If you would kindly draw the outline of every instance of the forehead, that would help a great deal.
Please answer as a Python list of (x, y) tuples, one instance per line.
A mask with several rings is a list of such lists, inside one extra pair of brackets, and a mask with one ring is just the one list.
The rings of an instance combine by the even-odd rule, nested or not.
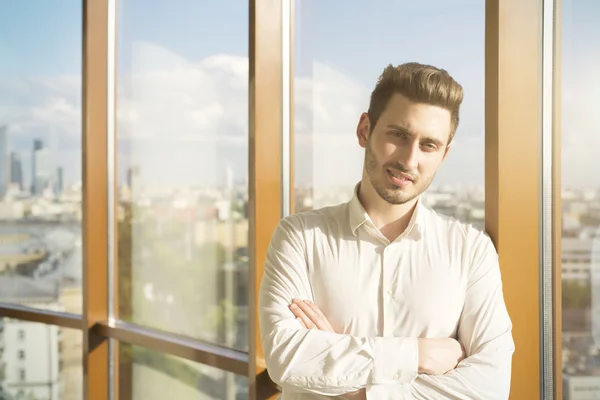
[(377, 124), (384, 128), (389, 125), (395, 125), (400, 126), (419, 136), (433, 137), (446, 143), (449, 138), (451, 127), (451, 115), (450, 111), (441, 107), (424, 103), (413, 102), (401, 94), (396, 93), (390, 99), (385, 109), (378, 120)]

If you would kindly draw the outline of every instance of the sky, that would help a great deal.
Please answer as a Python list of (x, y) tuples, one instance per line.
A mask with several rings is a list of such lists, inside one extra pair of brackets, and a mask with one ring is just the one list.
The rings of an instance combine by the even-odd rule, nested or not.
[[(379, 74), (386, 65), (416, 60), (446, 69), (464, 86), (465, 94), (460, 125), (449, 156), (435, 180), (440, 184), (483, 185), (484, 169), (484, 0), (423, 0), (418, 2), (393, 0), (296, 0), (294, 61), (295, 75), (295, 167), (297, 184), (321, 187), (352, 184), (360, 179), (363, 154), (356, 141), (355, 126)], [(238, 182), (246, 181), (248, 158), (248, 1), (237, 0), (205, 1), (189, 0), (122, 0), (118, 1), (117, 81), (117, 160), (120, 179), (130, 165), (139, 165), (144, 182), (162, 185), (212, 185), (224, 182), (228, 170)], [(26, 179), (30, 177), (32, 139), (40, 137), (55, 151), (57, 164), (63, 167), (67, 184), (81, 179), (81, 3), (74, 0), (54, 0), (50, 2), (23, 2), (0, 0), (0, 15), (7, 16), (0, 27), (0, 125), (8, 124), (10, 150), (21, 153)], [(593, 0), (563, 0), (563, 185), (582, 187), (600, 187), (600, 177), (589, 170), (600, 170), (600, 157), (594, 156), (600, 146), (600, 80), (596, 72), (600, 65), (600, 2)]]

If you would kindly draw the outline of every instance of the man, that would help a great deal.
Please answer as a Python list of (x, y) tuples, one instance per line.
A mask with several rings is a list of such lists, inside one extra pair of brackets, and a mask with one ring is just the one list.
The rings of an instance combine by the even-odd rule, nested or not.
[(426, 190), (447, 155), (459, 121), (459, 110), (463, 96), (463, 89), (446, 71), (416, 62), (385, 68), (372, 93), (368, 112), (361, 115), (357, 129), (358, 143), (366, 150), (363, 174), (351, 201), (337, 206), (291, 215), (281, 220), (271, 240), (259, 296), (259, 314), (262, 342), (269, 375), (284, 390), (280, 399), (324, 399), (336, 396), (340, 399), (475, 399), (508, 399), (513, 351), (512, 325), (504, 303), (497, 253), (489, 237), (471, 226), (437, 214), (423, 205), (419, 196)]

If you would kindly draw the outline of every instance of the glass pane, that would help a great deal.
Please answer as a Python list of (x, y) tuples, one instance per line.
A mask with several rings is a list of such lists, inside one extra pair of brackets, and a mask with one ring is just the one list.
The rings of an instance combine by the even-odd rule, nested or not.
[[(64, 1), (35, 3), (3, 1), (0, 5), (0, 15), (9, 15), (0, 26), (0, 302), (11, 302), (58, 309), (80, 313), (82, 305), (81, 282), (82, 269), (81, 250), (81, 67), (82, 14), (81, 2)], [(33, 302), (37, 298), (44, 298), (43, 305)]]
[(239, 349), (248, 349), (247, 321), (248, 169), (248, 1), (234, 0), (214, 2), (184, 2), (175, 7), (169, 2), (155, 2), (151, 8), (142, 0), (118, 1), (117, 154), (119, 194), (118, 225), (119, 298), (120, 318), (139, 324)]
[(119, 400), (161, 400), (165, 399), (230, 400), (242, 400), (248, 398), (248, 382), (246, 377), (237, 375), (181, 358), (153, 351), (142, 347), (119, 343)]
[(484, 206), (484, 39), (485, 1), (479, 0), (432, 0), (415, 2), (399, 1), (385, 1), (374, 8), (369, 0), (344, 1), (340, 0), (324, 1), (297, 0), (295, 4), (294, 85), (294, 148), (295, 212), (332, 205), (350, 200), (354, 187), (361, 179), (365, 153), (357, 142), (356, 129), (360, 115), (368, 110), (371, 91), (385, 66), (415, 61), (446, 69), (463, 87), (465, 92), (458, 129), (448, 156), (423, 198), (426, 204), (442, 213), (454, 216), (483, 228)]
[(563, 399), (600, 398), (600, 173), (600, 160), (598, 156), (600, 145), (600, 76), (598, 72), (600, 65), (600, 3), (593, 0), (563, 0), (562, 27), (562, 142), (561, 146), (562, 163), (562, 317)]
[(83, 399), (82, 340), (82, 334), (80, 330), (71, 329), (31, 322), (5, 318), (0, 320), (0, 400), (79, 400)]

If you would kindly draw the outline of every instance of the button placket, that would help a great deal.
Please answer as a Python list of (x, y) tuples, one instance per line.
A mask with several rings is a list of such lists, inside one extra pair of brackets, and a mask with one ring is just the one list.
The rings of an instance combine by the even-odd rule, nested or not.
[(389, 277), (390, 272), (389, 269), (388, 262), (390, 251), (390, 245), (388, 245), (383, 248), (381, 253), (382, 271), (382, 287), (383, 293), (382, 298), (383, 304), (384, 332), (384, 336), (391, 336), (393, 323), (391, 319), (392, 317), (391, 313), (393, 296), (392, 286)]

